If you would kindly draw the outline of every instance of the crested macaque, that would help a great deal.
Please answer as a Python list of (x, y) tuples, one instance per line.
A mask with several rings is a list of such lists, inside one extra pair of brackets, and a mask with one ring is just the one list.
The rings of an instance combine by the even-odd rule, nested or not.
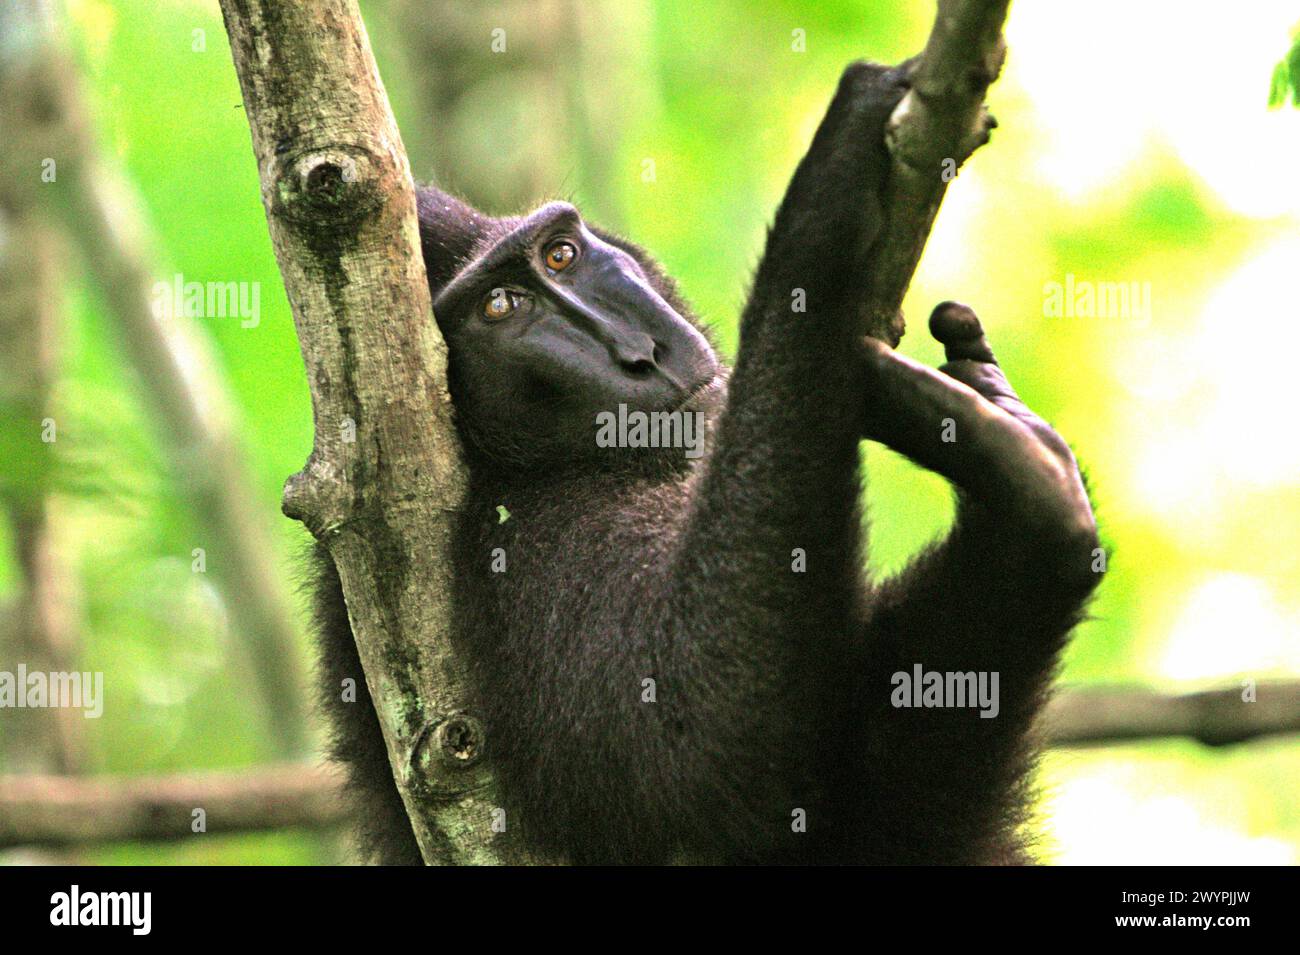
[[(819, 863), (960, 864), (1028, 862), (1026, 823), (1034, 721), (1065, 643), (1096, 583), (1097, 526), (1075, 460), (1065, 442), (1021, 401), (999, 367), (974, 312), (951, 302), (936, 307), (928, 324), (948, 360), (934, 371), (865, 336), (861, 320), (891, 166), (883, 128), (907, 87), (904, 70), (857, 62), (848, 68), (777, 212), (741, 318), (738, 356), (728, 372), (670, 278), (644, 250), (587, 222), (572, 205), (554, 201), (525, 216), (493, 218), (432, 187), (417, 192), (421, 235), (436, 320), (449, 346), (449, 385), (472, 481), (455, 542), (454, 641), (472, 666), (473, 707), (482, 721), (508, 824), (539, 857), (574, 863)], [(363, 845), (380, 863), (419, 863), (420, 855), (392, 778), (332, 564), (320, 549), (317, 605), (327, 709), (336, 729), (336, 756), (349, 766)], [(894, 578), (875, 584), (865, 577), (859, 442), (878, 441), (951, 481), (959, 501), (954, 527)], [(666, 442), (596, 440), (602, 427), (637, 414), (697, 422), (704, 437), (695, 454)], [(998, 700), (982, 708), (951, 699), (952, 675), (976, 677)], [(355, 678), (362, 699), (341, 703), (337, 687)], [(903, 685), (923, 671), (940, 675), (924, 688)]]

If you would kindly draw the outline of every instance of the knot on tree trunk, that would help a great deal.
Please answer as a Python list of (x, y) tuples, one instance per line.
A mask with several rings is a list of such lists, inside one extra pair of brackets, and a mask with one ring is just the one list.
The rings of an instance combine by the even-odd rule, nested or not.
[(480, 772), (469, 772), (482, 761), (486, 746), (486, 732), (478, 719), (463, 709), (443, 714), (426, 725), (411, 747), (409, 766), (412, 786), (425, 797), (445, 797), (458, 795), (486, 784), (487, 778)]
[(383, 202), (384, 163), (377, 154), (361, 145), (336, 144), (327, 147), (309, 150), (287, 161), (275, 181), (275, 211), (288, 220), (301, 225), (309, 225), (313, 230), (351, 228), (361, 219), (379, 209)]

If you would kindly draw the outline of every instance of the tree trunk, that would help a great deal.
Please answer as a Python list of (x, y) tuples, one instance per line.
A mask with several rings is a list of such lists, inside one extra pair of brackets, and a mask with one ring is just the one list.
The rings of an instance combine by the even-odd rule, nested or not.
[(451, 533), (467, 478), (446, 389), (446, 347), (432, 319), (409, 164), (354, 0), (319, 0), (308, 5), (264, 0), (221, 0), (251, 130), (271, 237), (295, 320), (312, 396), (315, 440), (307, 465), (286, 483), (283, 508), (326, 544), (339, 570), (353, 630), (399, 788), (426, 863), (490, 863), (510, 858), (510, 836), (493, 834), (493, 780), (485, 761), (481, 724), (466, 708), (465, 667), (450, 645)]

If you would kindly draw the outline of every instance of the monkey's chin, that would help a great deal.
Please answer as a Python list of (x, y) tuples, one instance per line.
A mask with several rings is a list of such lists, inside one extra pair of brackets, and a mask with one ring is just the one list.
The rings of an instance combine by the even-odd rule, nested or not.
[(686, 411), (688, 412), (701, 411), (711, 415), (720, 409), (725, 399), (727, 380), (727, 371), (720, 366), (713, 376), (699, 384), (668, 410), (672, 412)]

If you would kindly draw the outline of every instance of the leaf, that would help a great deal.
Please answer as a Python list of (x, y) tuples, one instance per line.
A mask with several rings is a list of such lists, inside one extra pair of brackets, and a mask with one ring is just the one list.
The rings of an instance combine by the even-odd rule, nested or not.
[(1273, 109), (1283, 106), (1290, 91), (1290, 74), (1287, 62), (1283, 61), (1276, 64), (1272, 75), (1268, 100), (1268, 108)]
[(1293, 106), (1300, 108), (1300, 96), (1297, 92), (1297, 85), (1300, 81), (1300, 34), (1296, 35), (1286, 56), (1276, 64), (1271, 77), (1268, 104), (1269, 108), (1276, 108), (1284, 105), (1289, 97)]

